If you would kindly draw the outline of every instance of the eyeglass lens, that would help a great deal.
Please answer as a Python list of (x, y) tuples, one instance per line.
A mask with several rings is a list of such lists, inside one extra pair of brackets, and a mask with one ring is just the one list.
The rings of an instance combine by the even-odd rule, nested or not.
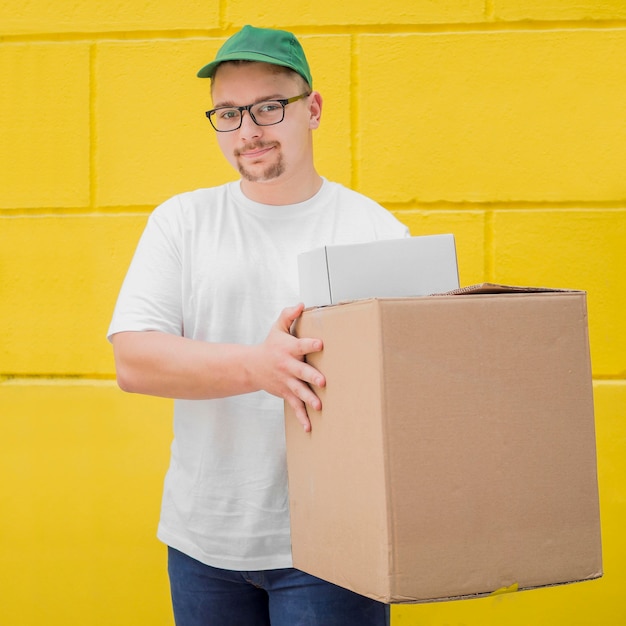
[[(264, 101), (250, 106), (248, 110), (254, 122), (258, 125), (263, 126), (276, 124), (282, 122), (284, 115), (284, 105), (278, 101)], [(210, 119), (215, 128), (219, 131), (229, 131), (237, 129), (241, 124), (243, 112), (240, 109), (234, 108), (220, 108), (211, 112)]]

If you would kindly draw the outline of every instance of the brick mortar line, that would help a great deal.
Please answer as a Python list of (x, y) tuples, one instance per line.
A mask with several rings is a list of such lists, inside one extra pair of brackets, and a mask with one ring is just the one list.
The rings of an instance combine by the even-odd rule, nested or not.
[(88, 217), (130, 216), (147, 216), (156, 208), (157, 204), (133, 207), (98, 207), (94, 208), (86, 207), (82, 208), (74, 207), (66, 207), (39, 209), (0, 209), (0, 219), (7, 218), (45, 218)]
[(609, 211), (620, 212), (626, 210), (626, 201), (586, 201), (536, 202), (527, 201), (509, 202), (462, 202), (444, 201), (422, 202), (418, 201), (396, 202), (386, 202), (382, 200), (377, 201), (391, 211), (403, 212), (456, 211), (526, 211), (530, 212), (563, 211), (570, 211), (574, 210), (591, 212), (600, 211)]
[(494, 282), (494, 278), (496, 274), (496, 239), (494, 231), (494, 213), (493, 209), (485, 212), (485, 217), (483, 227), (483, 235), (484, 241), (483, 245), (484, 255), (484, 264), (483, 271), (488, 281)]
[[(322, 26), (280, 24), (282, 28), (291, 29), (300, 36), (331, 35), (373, 35), (442, 34), (526, 32), (573, 31), (597, 31), (626, 30), (626, 19), (598, 20), (583, 19), (579, 20), (528, 20), (508, 21), (487, 18), (482, 22), (394, 24), (395, 23), (355, 25), (330, 24)], [(150, 30), (89, 31), (73, 31), (4, 34), (0, 36), (0, 43), (83, 43), (130, 42), (152, 40), (188, 40), (227, 37), (238, 29), (238, 25), (233, 27), (212, 29)]]
[(350, 35), (350, 47), (349, 70), (350, 82), (348, 99), (350, 111), (350, 185), (353, 189), (357, 189), (359, 185), (359, 168), (361, 145), (359, 130), (359, 122), (360, 102), (357, 95), (360, 82), (358, 47), (356, 37)]
[(34, 386), (38, 385), (43, 386), (103, 386), (108, 387), (117, 385), (115, 376), (111, 375), (98, 377), (88, 376), (28, 375), (20, 375), (0, 374), (0, 387), (5, 386)]
[(88, 101), (89, 111), (88, 115), (89, 143), (88, 186), (90, 209), (94, 209), (97, 205), (97, 196), (96, 181), (98, 169), (97, 166), (97, 152), (98, 146), (96, 106), (97, 100), (96, 94), (97, 82), (97, 70), (96, 65), (97, 45), (93, 43), (89, 47), (89, 88)]
[[(390, 211), (398, 213), (443, 212), (450, 212), (525, 211), (530, 213), (560, 211), (612, 212), (619, 213), (626, 210), (626, 201), (615, 202), (605, 201), (592, 202), (588, 201), (583, 202), (567, 201), (550, 203), (520, 202), (516, 203), (470, 202), (421, 202), (417, 201), (397, 202), (388, 202), (379, 199), (377, 201)], [(0, 219), (42, 218), (97, 217), (136, 217), (147, 216), (156, 208), (157, 204), (132, 207), (64, 207), (40, 209), (0, 209)]]

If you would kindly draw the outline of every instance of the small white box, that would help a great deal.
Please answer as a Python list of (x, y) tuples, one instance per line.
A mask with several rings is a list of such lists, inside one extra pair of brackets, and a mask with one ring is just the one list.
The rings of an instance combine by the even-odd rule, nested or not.
[(454, 234), (441, 234), (346, 245), (325, 246), (298, 255), (298, 264), (300, 287), (300, 297), (306, 307), (330, 305), (338, 302), (369, 298), (424, 296), (448, 291), (459, 288), (458, 272)]

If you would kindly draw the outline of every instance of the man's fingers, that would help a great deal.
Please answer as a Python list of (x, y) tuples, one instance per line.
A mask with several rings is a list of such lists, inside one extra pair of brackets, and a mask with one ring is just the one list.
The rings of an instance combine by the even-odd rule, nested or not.
[(292, 354), (299, 356), (304, 356), (312, 352), (317, 352), (323, 350), (323, 344), (321, 340), (314, 338), (297, 338), (291, 335), (291, 329), (293, 322), (299, 318), (304, 309), (304, 304), (300, 303), (292, 307), (288, 307), (282, 310), (274, 326), (274, 330), (278, 330), (289, 335), (293, 343), (291, 349)]
[(295, 320), (299, 317), (304, 309), (304, 303), (300, 303), (295, 306), (286, 308), (282, 310), (279, 316), (278, 320), (278, 324), (279, 328), (285, 332), (289, 333), (292, 325)]
[(296, 417), (300, 424), (302, 425), (305, 432), (311, 432), (311, 423), (307, 413), (305, 404), (297, 397), (295, 395), (285, 398), (294, 411)]
[(298, 367), (294, 374), (298, 379), (312, 385), (319, 387), (325, 387), (326, 381), (322, 373), (310, 365), (309, 365), (303, 361), (300, 362)]
[(320, 339), (312, 338), (303, 338), (297, 340), (296, 348), (298, 356), (305, 356), (308, 354), (322, 351), (323, 347), (323, 343)]
[(302, 313), (305, 305), (301, 304), (283, 309), (264, 343), (259, 345), (262, 365), (254, 371), (267, 373), (260, 387), (271, 393), (283, 397), (294, 410), (299, 421), (308, 432), (311, 428), (307, 412), (307, 406), (316, 411), (321, 410), (321, 401), (312, 388), (320, 388), (326, 385), (325, 377), (314, 367), (306, 362), (305, 355), (323, 350), (323, 341), (315, 338), (298, 338), (290, 334), (291, 325)]

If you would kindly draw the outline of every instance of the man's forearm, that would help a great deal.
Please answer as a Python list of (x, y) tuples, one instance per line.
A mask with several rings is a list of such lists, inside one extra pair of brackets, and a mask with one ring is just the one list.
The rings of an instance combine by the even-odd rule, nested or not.
[(306, 430), (310, 430), (310, 422), (306, 409), (307, 405), (317, 411), (321, 410), (321, 402), (312, 387), (325, 387), (325, 376), (304, 361), (306, 354), (323, 350), (322, 340), (312, 338), (296, 338), (289, 333), (291, 325), (303, 311), (303, 303), (284, 309), (262, 343), (255, 345), (221, 344), (198, 341), (154, 331), (116, 333), (113, 338), (118, 384), (125, 391), (171, 398), (200, 400), (232, 396), (262, 390), (283, 399), (293, 407), (297, 418)]
[(253, 346), (208, 343), (154, 331), (133, 332), (118, 332), (112, 339), (114, 350), (118, 384), (123, 391), (180, 399), (206, 399), (223, 397), (256, 391), (247, 366)]

